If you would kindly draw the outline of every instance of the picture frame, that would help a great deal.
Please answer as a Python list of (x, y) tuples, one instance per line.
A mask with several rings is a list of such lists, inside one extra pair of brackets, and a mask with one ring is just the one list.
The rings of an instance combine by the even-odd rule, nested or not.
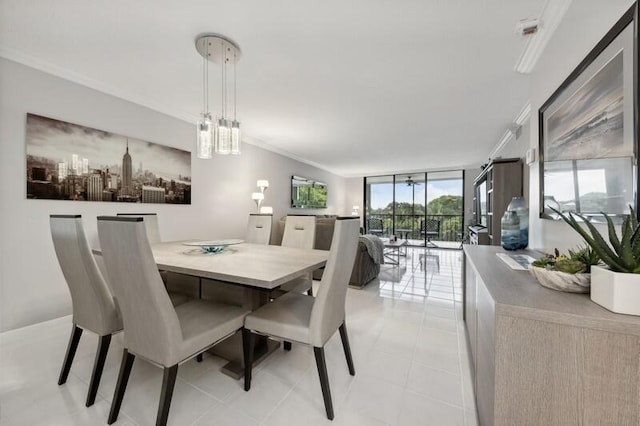
[(294, 175), (291, 179), (291, 208), (312, 209), (327, 208), (327, 185), (328, 184), (304, 177)]
[(553, 209), (565, 212), (576, 212), (595, 222), (605, 221), (602, 212), (618, 220), (630, 213), (630, 206), (637, 211), (638, 153), (638, 48), (637, 36), (638, 28), (638, 6), (636, 2), (616, 23), (571, 73), (540, 108), (538, 113), (539, 138), (540, 218), (559, 220), (559, 215)]
[(139, 139), (27, 112), (26, 121), (26, 199), (102, 202), (147, 203), (158, 204), (191, 204), (191, 152)]

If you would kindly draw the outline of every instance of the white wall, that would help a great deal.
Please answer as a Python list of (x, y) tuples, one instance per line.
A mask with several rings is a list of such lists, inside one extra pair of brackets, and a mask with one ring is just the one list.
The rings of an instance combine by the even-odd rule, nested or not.
[[(530, 129), (530, 147), (538, 148), (538, 110), (580, 62), (626, 11), (633, 4), (633, 0), (581, 0), (572, 2), (570, 8), (538, 61), (531, 80), (531, 95), (532, 113)], [(582, 240), (578, 234), (561, 221), (539, 219), (539, 162), (530, 167), (530, 247), (549, 250), (556, 247), (562, 250), (581, 244)]]
[(520, 158), (523, 165), (523, 196), (527, 203), (530, 199), (530, 167), (526, 163), (525, 157), (530, 145), (530, 124), (526, 123), (521, 129), (517, 138), (513, 139), (507, 144), (505, 145), (503, 149), (496, 154), (496, 158)]
[(353, 178), (346, 178), (346, 191), (345, 206), (350, 212), (354, 205), (359, 207), (359, 213), (361, 220), (361, 226), (363, 226), (364, 212), (365, 208), (364, 201), (364, 177), (357, 177)]
[(352, 203), (345, 207), (346, 195), (344, 178), (245, 143), (242, 156), (224, 156), (205, 161), (192, 156), (192, 205), (167, 205), (31, 200), (26, 199), (25, 125), (27, 112), (34, 113), (191, 151), (195, 150), (195, 130), (194, 125), (7, 60), (0, 59), (0, 180), (3, 184), (0, 223), (0, 332), (71, 313), (70, 297), (56, 258), (50, 236), (48, 218), (50, 214), (82, 214), (91, 245), (97, 246), (96, 216), (134, 211), (158, 213), (162, 237), (166, 240), (239, 237), (243, 236), (248, 214), (257, 210), (249, 195), (256, 190), (256, 179), (268, 179), (270, 183), (264, 205), (273, 205), (275, 218), (295, 211), (290, 208), (290, 177), (295, 174), (326, 182), (328, 186), (328, 209), (302, 211), (311, 214), (349, 214)]

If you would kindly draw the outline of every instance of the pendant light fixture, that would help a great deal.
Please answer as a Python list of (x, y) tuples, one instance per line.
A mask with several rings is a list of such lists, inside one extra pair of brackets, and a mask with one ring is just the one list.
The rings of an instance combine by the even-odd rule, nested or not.
[(197, 122), (197, 158), (208, 159), (212, 158), (213, 146), (214, 141), (213, 128), (211, 117), (209, 110), (208, 95), (209, 90), (208, 85), (208, 68), (209, 44), (207, 43), (203, 45), (204, 53), (203, 58), (203, 110), (200, 118)]
[[(221, 115), (215, 122), (215, 126), (212, 125), (211, 116), (208, 110), (208, 92), (205, 96), (205, 112), (203, 112), (203, 123), (208, 119), (210, 140), (212, 142), (209, 146), (218, 154), (241, 154), (241, 139), (240, 124), (237, 119), (236, 113), (237, 109), (237, 91), (236, 64), (240, 57), (240, 49), (235, 43), (223, 36), (211, 34), (205, 34), (196, 39), (196, 48), (207, 64), (204, 71), (205, 75), (205, 91), (208, 91), (208, 61), (214, 62), (221, 65)], [(228, 91), (228, 65), (233, 65), (233, 121), (226, 117), (229, 111), (227, 103)], [(198, 151), (200, 157), (200, 135), (198, 141)], [(198, 129), (203, 128), (198, 121)], [(200, 158), (212, 158), (210, 156)]]

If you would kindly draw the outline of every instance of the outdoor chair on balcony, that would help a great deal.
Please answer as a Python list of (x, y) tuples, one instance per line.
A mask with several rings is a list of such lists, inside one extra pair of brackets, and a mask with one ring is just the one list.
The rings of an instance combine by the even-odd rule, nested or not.
[(378, 218), (368, 218), (367, 220), (367, 224), (366, 229), (368, 233), (382, 237), (384, 234), (384, 227), (382, 219)]
[(431, 238), (439, 236), (440, 232), (440, 220), (435, 218), (428, 218), (420, 221), (420, 232), (421, 236), (426, 235), (427, 242), (426, 243), (427, 247), (439, 247), (431, 241)]

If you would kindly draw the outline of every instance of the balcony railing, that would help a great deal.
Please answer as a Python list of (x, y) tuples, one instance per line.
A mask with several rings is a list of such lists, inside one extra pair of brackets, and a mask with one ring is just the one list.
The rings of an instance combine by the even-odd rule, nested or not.
[[(425, 234), (424, 229), (421, 229), (421, 223), (427, 223), (426, 229), (429, 240), (436, 241), (454, 241), (458, 242), (462, 239), (463, 226), (463, 215), (427, 215), (395, 214), (395, 227), (393, 221), (394, 214), (367, 214), (366, 232), (375, 234), (385, 237), (395, 235), (401, 238), (416, 240), (425, 240)], [(439, 221), (439, 230), (435, 223)]]

